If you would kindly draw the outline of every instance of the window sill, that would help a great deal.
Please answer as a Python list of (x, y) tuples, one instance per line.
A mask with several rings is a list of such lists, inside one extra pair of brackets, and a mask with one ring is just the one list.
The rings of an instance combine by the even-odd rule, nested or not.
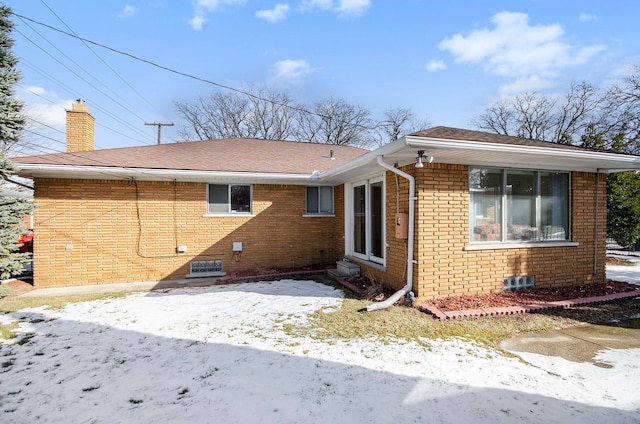
[(579, 246), (579, 242), (561, 241), (556, 241), (552, 242), (534, 242), (512, 243), (507, 242), (485, 243), (471, 244), (464, 247), (464, 251), (483, 250), (506, 249), (536, 248), (565, 247), (575, 247)]
[(256, 215), (249, 213), (207, 213), (202, 215), (203, 218), (224, 217), (229, 217), (248, 218), (255, 217)]
[(347, 257), (351, 262), (360, 264), (380, 271), (385, 272), (386, 272), (386, 266), (382, 264), (362, 259), (352, 256), (347, 255), (346, 257)]
[(308, 218), (312, 218), (335, 217), (335, 214), (303, 214), (302, 217)]

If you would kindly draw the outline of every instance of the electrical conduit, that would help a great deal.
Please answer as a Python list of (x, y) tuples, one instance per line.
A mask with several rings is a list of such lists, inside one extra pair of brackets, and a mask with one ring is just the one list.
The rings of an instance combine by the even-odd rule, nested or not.
[(369, 312), (388, 308), (401, 298), (412, 291), (414, 258), (413, 260), (414, 242), (414, 237), (415, 203), (416, 199), (415, 194), (415, 181), (414, 177), (388, 164), (382, 160), (383, 156), (379, 155), (377, 159), (378, 164), (384, 168), (408, 180), (410, 184), (409, 189), (408, 244), (407, 267), (407, 283), (406, 285), (384, 301), (372, 304), (361, 310)]

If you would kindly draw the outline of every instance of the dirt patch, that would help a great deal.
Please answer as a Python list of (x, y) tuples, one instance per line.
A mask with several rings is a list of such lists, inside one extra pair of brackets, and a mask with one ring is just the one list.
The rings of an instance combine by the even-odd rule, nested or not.
[(635, 262), (627, 259), (615, 257), (607, 257), (606, 261), (607, 265), (620, 266), (635, 266), (636, 264)]
[(26, 279), (16, 280), (3, 284), (3, 285), (11, 288), (11, 292), (5, 297), (12, 297), (19, 296), (34, 289), (34, 288), (30, 280)]
[(455, 296), (432, 300), (424, 301), (423, 304), (434, 306), (442, 311), (455, 311), (473, 309), (482, 309), (513, 306), (519, 306), (574, 299), (601, 296), (638, 290), (638, 286), (620, 282), (608, 282), (606, 283), (596, 283), (574, 286), (547, 288), (539, 288), (530, 290), (478, 295)]

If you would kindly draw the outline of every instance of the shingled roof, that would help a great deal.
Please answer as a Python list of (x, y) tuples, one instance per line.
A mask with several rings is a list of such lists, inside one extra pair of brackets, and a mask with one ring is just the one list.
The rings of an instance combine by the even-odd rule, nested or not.
[(596, 149), (589, 149), (582, 147), (575, 146), (540, 140), (530, 139), (485, 132), (441, 126), (431, 128), (410, 134), (411, 136), (451, 140), (472, 141), (534, 147), (554, 148), (567, 150), (586, 151), (584, 150), (596, 151)]
[(106, 167), (138, 169), (236, 172), (278, 173), (291, 174), (310, 174), (315, 171), (324, 171), (347, 162), (368, 152), (364, 149), (346, 146), (299, 142), (236, 138), (223, 139), (107, 149), (90, 151), (49, 154), (12, 158), (17, 164), (70, 166), (75, 167)]

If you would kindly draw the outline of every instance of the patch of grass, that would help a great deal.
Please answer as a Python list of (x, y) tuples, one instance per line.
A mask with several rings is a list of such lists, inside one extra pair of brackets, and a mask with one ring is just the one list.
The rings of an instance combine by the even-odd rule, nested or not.
[(5, 325), (0, 325), (0, 338), (6, 340), (12, 339), (16, 336), (14, 331), (19, 327), (19, 323), (15, 322)]
[(86, 302), (90, 301), (124, 297), (132, 293), (122, 292), (110, 293), (75, 295), (69, 296), (47, 297), (9, 297), (0, 299), (0, 313), (6, 313), (15, 312), (22, 309), (39, 307), (43, 306), (47, 306), (52, 309), (61, 309), (69, 303)]
[(11, 287), (8, 286), (3, 284), (4, 285), (0, 285), (0, 299), (1, 299), (9, 295), (12, 291)]
[(309, 326), (285, 325), (284, 329), (288, 334), (296, 336), (308, 336), (321, 340), (361, 338), (375, 337), (382, 339), (390, 336), (423, 343), (425, 339), (446, 339), (456, 337), (468, 340), (474, 340), (482, 344), (496, 346), (498, 342), (521, 333), (541, 331), (572, 326), (578, 322), (569, 318), (532, 314), (514, 315), (455, 320), (437, 320), (415, 308), (398, 306), (393, 306), (387, 309), (371, 312), (357, 312), (368, 305), (370, 301), (346, 298), (338, 311), (327, 315), (321, 309), (309, 317)]

